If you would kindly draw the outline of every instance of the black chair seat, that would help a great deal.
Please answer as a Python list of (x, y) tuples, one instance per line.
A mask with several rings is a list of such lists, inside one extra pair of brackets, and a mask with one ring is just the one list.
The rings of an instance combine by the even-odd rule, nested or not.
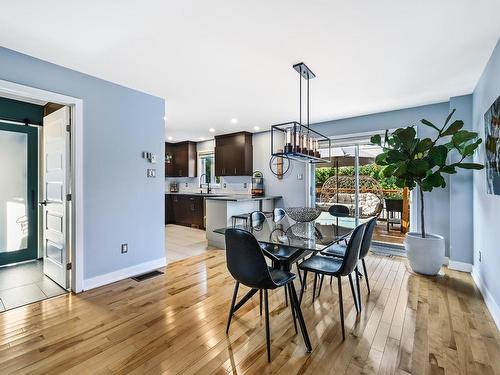
[(276, 285), (276, 287), (280, 287), (285, 285), (296, 278), (296, 275), (292, 273), (282, 270), (277, 269), (269, 268), (269, 272), (271, 277), (273, 281)]
[(322, 254), (332, 256), (343, 258), (345, 256), (346, 246), (337, 244), (334, 244), (321, 252)]
[(289, 260), (295, 261), (301, 251), (299, 248), (269, 244), (261, 244), (261, 248), (267, 251), (273, 255), (277, 258), (284, 261)]
[(300, 264), (299, 268), (309, 272), (319, 273), (327, 275), (337, 275), (342, 265), (342, 260), (331, 257), (319, 255), (315, 255), (307, 259)]

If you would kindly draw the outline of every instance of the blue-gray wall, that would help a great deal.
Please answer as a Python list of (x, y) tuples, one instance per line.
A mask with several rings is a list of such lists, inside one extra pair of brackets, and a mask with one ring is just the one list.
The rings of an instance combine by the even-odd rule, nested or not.
[[(500, 196), (486, 194), (486, 178), (485, 171), (474, 172), (473, 185), (474, 207), (474, 265), (473, 274), (482, 286), (483, 294), (493, 315), (496, 319), (497, 325), (500, 325), (500, 286), (499, 282), (500, 256), (500, 243), (498, 235), (498, 230), (500, 222)], [(473, 129), (478, 132), (484, 138), (484, 114), (500, 94), (500, 41), (499, 41), (473, 93)], [(484, 144), (475, 158), (478, 162), (484, 163)], [(478, 256), (481, 251), (481, 262)]]
[[(155, 152), (161, 158), (164, 153), (164, 100), (37, 59), (0, 47), (0, 79), (83, 99), (83, 115), (84, 241), (84, 279), (91, 278), (145, 262), (165, 257), (164, 238), (164, 196), (163, 163), (156, 164), (158, 179), (146, 178), (147, 163), (141, 157), (141, 151)], [(129, 243), (129, 252), (123, 256), (120, 252), (120, 243)]]

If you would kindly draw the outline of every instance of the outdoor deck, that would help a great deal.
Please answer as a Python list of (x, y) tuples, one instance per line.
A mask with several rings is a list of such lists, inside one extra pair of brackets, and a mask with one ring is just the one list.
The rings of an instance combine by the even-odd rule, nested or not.
[(387, 231), (386, 222), (381, 220), (378, 220), (374, 231), (373, 240), (376, 241), (402, 245), (405, 237), (405, 234), (400, 231), (399, 225), (394, 225), (394, 227)]

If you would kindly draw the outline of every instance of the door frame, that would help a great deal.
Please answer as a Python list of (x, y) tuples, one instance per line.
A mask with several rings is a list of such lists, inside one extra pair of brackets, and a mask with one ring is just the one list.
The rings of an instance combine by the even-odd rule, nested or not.
[(69, 106), (71, 110), (71, 149), (69, 157), (71, 170), (69, 187), (72, 195), (69, 231), (70, 261), (72, 264), (70, 275), (70, 288), (73, 292), (78, 293), (83, 291), (84, 266), (83, 256), (84, 252), (84, 228), (83, 179), (83, 100), (78, 98), (40, 89), (3, 80), (0, 80), (0, 93), (14, 96), (21, 100), (33, 100), (51, 102)]
[[(30, 127), (16, 125), (0, 120), (0, 131), (14, 132), (19, 133), (26, 134), (27, 138), (27, 177), (28, 215), (28, 235), (27, 248), (9, 252), (3, 253), (2, 257), (8, 260), (5, 265), (27, 261), (36, 259), (38, 254), (38, 231), (39, 227), (38, 218), (38, 212), (36, 209), (38, 206), (38, 134), (37, 129)], [(26, 253), (20, 255), (18, 251), (25, 251)], [(30, 182), (32, 185), (30, 190)], [(35, 208), (34, 210), (31, 206)]]

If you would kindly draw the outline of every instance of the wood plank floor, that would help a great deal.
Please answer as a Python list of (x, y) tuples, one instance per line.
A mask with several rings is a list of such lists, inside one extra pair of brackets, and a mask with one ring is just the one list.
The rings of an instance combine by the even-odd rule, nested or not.
[(348, 284), (343, 284), (347, 333), (346, 341), (341, 341), (336, 286), (326, 282), (320, 298), (312, 304), (310, 287), (302, 304), (314, 351), (307, 355), (301, 336), (294, 333), (289, 307), (285, 309), (283, 291), (272, 292), (270, 296), (272, 351), (273, 361), (269, 365), (266, 359), (264, 320), (260, 317), (257, 296), (236, 313), (228, 337), (224, 332), (229, 304), (234, 284), (226, 269), (224, 251), (208, 250), (204, 254), (168, 264), (164, 275), (138, 283), (129, 279), (77, 295), (65, 295), (0, 314), (0, 373), (41, 374), (229, 374), (410, 374), (500, 374), (500, 336), (484, 303), (469, 275), (445, 269), (445, 276), (428, 278), (409, 273), (404, 259), (370, 255), (367, 261), (372, 289), (370, 296), (362, 284), (363, 310), (358, 317), (354, 309)]

